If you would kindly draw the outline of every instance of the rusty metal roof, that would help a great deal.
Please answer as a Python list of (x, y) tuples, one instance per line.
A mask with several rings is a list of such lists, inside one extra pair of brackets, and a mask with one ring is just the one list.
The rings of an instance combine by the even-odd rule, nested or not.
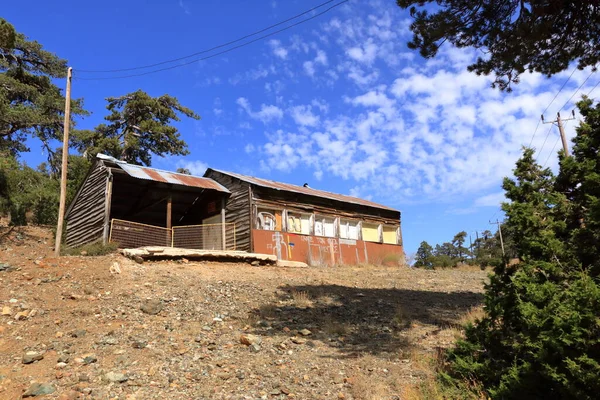
[(212, 179), (204, 177), (200, 177), (184, 174), (160, 170), (152, 168), (129, 164), (123, 161), (118, 160), (113, 157), (102, 154), (98, 154), (96, 158), (113, 163), (132, 177), (139, 179), (151, 180), (153, 181), (206, 189), (209, 189), (230, 194), (229, 190)]
[(337, 201), (346, 203), (393, 211), (400, 211), (374, 202), (350, 196), (338, 194), (321, 190), (314, 189), (309, 187), (300, 186), (259, 178), (244, 175), (210, 168), (209, 169), (238, 179), (251, 184), (267, 188), (308, 195)]

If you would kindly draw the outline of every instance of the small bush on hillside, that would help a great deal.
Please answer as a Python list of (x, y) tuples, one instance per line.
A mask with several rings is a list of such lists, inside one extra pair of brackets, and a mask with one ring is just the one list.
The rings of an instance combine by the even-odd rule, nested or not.
[(100, 256), (110, 254), (116, 252), (118, 249), (118, 244), (113, 242), (105, 244), (101, 242), (97, 242), (85, 245), (73, 248), (65, 248), (61, 251), (62, 255), (66, 255), (77, 256), (81, 255), (88, 256)]

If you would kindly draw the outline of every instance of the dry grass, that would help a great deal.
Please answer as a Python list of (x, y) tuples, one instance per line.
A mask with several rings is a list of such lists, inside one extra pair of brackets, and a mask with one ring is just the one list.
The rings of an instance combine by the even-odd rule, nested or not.
[(375, 380), (366, 374), (360, 373), (354, 377), (351, 390), (353, 397), (357, 400), (383, 400), (389, 398), (386, 386), (384, 382), (380, 380)]
[(347, 325), (340, 322), (336, 322), (331, 320), (328, 320), (323, 327), (324, 332), (328, 334), (329, 335), (344, 336), (348, 334), (349, 330), (348, 326)]
[(305, 291), (298, 291), (294, 290), (291, 292), (291, 296), (294, 303), (297, 307), (303, 308), (307, 308), (312, 306), (313, 304), (307, 292)]
[(483, 308), (483, 306), (476, 306), (478, 307), (473, 307), (468, 310), (459, 320), (459, 323), (463, 326), (481, 319), (485, 316), (485, 312)]
[(485, 271), (492, 272), (494, 268), (490, 267), (483, 267), (483, 268), (479, 265), (472, 265), (465, 263), (461, 263), (454, 267), (455, 270), (465, 272), (470, 272)]

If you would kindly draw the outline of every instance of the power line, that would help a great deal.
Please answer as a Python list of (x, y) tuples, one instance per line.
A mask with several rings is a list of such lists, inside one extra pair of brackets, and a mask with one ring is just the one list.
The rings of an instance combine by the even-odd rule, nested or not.
[(143, 66), (127, 68), (107, 70), (78, 70), (79, 72), (92, 73), (106, 73), (130, 71), (149, 68), (186, 59), (198, 55), (213, 51), (220, 48), (225, 47), (264, 32), (281, 25), (298, 18), (335, 1), (336, 0), (329, 0), (292, 17), (265, 28), (242, 37), (217, 46), (181, 57)]
[(592, 88), (587, 94), (587, 96), (591, 96), (590, 95), (600, 84), (600, 79), (593, 88), (592, 86)]
[(550, 134), (553, 126), (552, 124), (549, 129), (542, 145), (539, 151), (538, 150), (538, 155), (541, 155), (541, 153)]
[(542, 166), (542, 169), (545, 168), (545, 167), (553, 153), (561, 138), (559, 136), (555, 142), (555, 143), (546, 160)]
[[(569, 81), (577, 69), (576, 67), (575, 67), (567, 79), (563, 84), (559, 90), (551, 101), (546, 107), (542, 113), (542, 117), (545, 113), (553, 103)], [(528, 147), (531, 147), (533, 141), (541, 122), (541, 120), (538, 120), (538, 123), (531, 138), (530, 143)]]
[(589, 79), (596, 71), (597, 70), (592, 70), (592, 71), (588, 76), (576, 90), (571, 96), (559, 110), (559, 111), (565, 108), (567, 105), (577, 93)]
[[(559, 136), (556, 140), (554, 145), (549, 154), (546, 160), (542, 166), (542, 169), (545, 168), (545, 167), (553, 153), (556, 147), (561, 139), (561, 136)], [(570, 120), (565, 120), (565, 124), (564, 125), (566, 126)]]
[[(349, 1), (350, 0), (342, 0), (317, 14), (280, 29), (259, 37), (252, 40), (207, 56), (179, 64), (141, 73), (110, 77), (88, 78), (78, 77), (77, 80), (100, 80), (121, 79), (146, 75), (168, 70), (181, 67), (218, 56), (248, 45), (282, 32), (307, 22), (316, 18)], [(261, 32), (262, 32), (271, 28), (266, 28), (255, 33), (225, 44), (214, 47), (211, 49), (193, 54), (199, 54), (208, 52), (218, 48), (224, 47), (230, 44), (237, 42)], [(183, 60), (192, 56), (191, 55), (177, 59), (176, 59), (154, 64), (153, 66), (161, 65), (166, 63)], [(147, 68), (150, 66), (145, 66), (143, 67), (139, 67), (126, 69), (114, 70), (112, 71), (123, 71)], [(93, 72), (81, 70), (80, 72)], [(274, 25), (275, 26), (280, 25), (284, 22)], [(294, 17), (287, 20), (294, 19), (298, 17)], [(302, 16), (310, 11), (301, 14)], [(324, 4), (330, 3), (332, 0)]]

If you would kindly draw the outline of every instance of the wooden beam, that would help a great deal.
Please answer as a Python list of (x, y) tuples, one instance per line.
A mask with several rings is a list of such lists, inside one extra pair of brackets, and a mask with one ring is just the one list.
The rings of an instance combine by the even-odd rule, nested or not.
[(166, 219), (166, 227), (167, 229), (171, 229), (172, 227), (172, 197), (170, 194), (167, 198), (167, 202)]
[(250, 252), (254, 252), (253, 233), (254, 220), (253, 209), (253, 201), (252, 188), (251, 184), (248, 184), (248, 195), (249, 201), (248, 199), (249, 207), (249, 220), (250, 218), (249, 225), (249, 242)]
[(226, 220), (225, 209), (226, 205), (226, 201), (224, 197), (222, 197), (221, 202), (221, 215), (222, 235), (222, 248), (223, 250), (227, 250), (226, 245), (226, 224), (225, 226)]
[(109, 168), (108, 173), (106, 187), (105, 206), (104, 225), (103, 240), (103, 244), (106, 245), (109, 239), (110, 226), (110, 222), (111, 204), (112, 196), (113, 178), (111, 170)]

